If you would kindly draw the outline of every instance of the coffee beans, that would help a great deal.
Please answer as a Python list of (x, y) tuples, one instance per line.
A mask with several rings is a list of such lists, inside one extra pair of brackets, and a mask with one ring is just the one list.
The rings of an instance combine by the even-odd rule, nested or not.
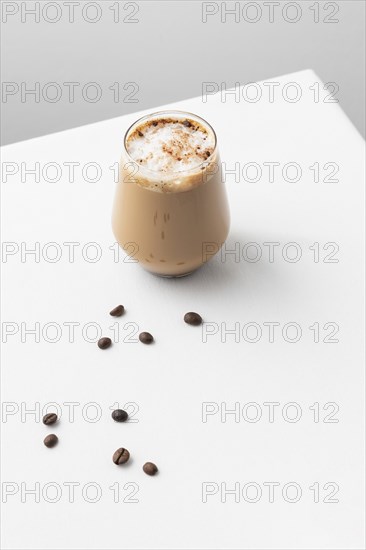
[(148, 462), (146, 463), (145, 463), (143, 467), (143, 471), (148, 475), (151, 476), (153, 476), (158, 472), (158, 468), (157, 467), (154, 463)]
[(124, 307), (123, 305), (119, 305), (110, 311), (110, 315), (115, 317), (119, 317), (123, 315), (124, 311)]
[(110, 338), (106, 337), (103, 337), (99, 339), (98, 343), (98, 347), (103, 350), (108, 348), (111, 346), (112, 342)]
[(58, 437), (54, 434), (50, 434), (44, 438), (44, 445), (49, 448), (51, 448), (55, 446), (58, 442)]
[(57, 420), (58, 419), (57, 414), (53, 413), (47, 413), (43, 418), (43, 423), (46, 425), (54, 424)]
[[(54, 447), (58, 442), (58, 437), (54, 434), (50, 434), (45, 437), (44, 441), (44, 445), (49, 448)], [(57, 414), (53, 413), (49, 413), (43, 416), (43, 423), (46, 425), (50, 425), (55, 423), (58, 419)]]
[(112, 460), (116, 465), (120, 465), (125, 463), (129, 460), (130, 456), (130, 454), (128, 450), (124, 448), (119, 448), (114, 452)]
[(113, 420), (114, 420), (117, 422), (124, 422), (126, 421), (128, 417), (128, 413), (126, 411), (119, 409), (113, 411), (111, 417), (112, 415)]
[(188, 324), (197, 326), (202, 324), (202, 317), (197, 313), (193, 312), (189, 312), (184, 315), (184, 321)]
[(145, 344), (150, 344), (152, 343), (154, 339), (152, 335), (150, 333), (146, 332), (142, 332), (141, 334), (140, 332), (139, 338), (140, 342), (144, 343)]
[[(124, 464), (130, 460), (130, 454), (128, 450), (122, 447), (114, 452), (112, 459), (115, 465), (120, 465)], [(128, 418), (128, 413), (121, 409), (115, 409), (111, 415), (113, 420), (117, 422), (125, 422)], [(152, 476), (156, 475), (158, 472), (157, 466), (151, 462), (146, 462), (143, 466), (143, 470), (147, 475)], [(49, 434), (44, 439), (44, 444), (47, 448), (51, 448), (57, 445), (58, 441), (58, 437), (54, 434)], [(46, 425), (54, 424), (58, 419), (57, 413), (48, 413), (43, 418), (43, 423)]]
[[(126, 449), (122, 447), (114, 451), (112, 458), (113, 463), (117, 465), (122, 465), (128, 462), (130, 458), (130, 452)], [(184, 315), (184, 323), (197, 326), (203, 323), (202, 317), (197, 312), (189, 312)], [(125, 410), (119, 409), (115, 409), (111, 414), (113, 420), (120, 423), (128, 421), (128, 414)], [(142, 467), (145, 474), (151, 476), (155, 476), (158, 472), (158, 468), (153, 462), (146, 462)], [(149, 345), (154, 342), (154, 338), (151, 333), (144, 331), (139, 334), (139, 342)], [(43, 416), (43, 422), (46, 426), (54, 424), (58, 421), (58, 417), (56, 413), (49, 413)], [(48, 434), (44, 440), (44, 445), (49, 448), (54, 447), (58, 442), (58, 437), (54, 434)], [(112, 344), (111, 338), (107, 337), (101, 337), (97, 343), (98, 347), (103, 350), (108, 349)], [(113, 317), (121, 317), (125, 312), (124, 306), (120, 304), (113, 308), (109, 313)], [(186, 124), (187, 126), (191, 123), (187, 120)]]

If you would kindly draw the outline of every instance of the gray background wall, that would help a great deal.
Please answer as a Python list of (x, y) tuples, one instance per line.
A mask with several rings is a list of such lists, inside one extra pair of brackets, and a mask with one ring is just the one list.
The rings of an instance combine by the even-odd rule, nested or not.
[[(240, 83), (273, 78), (285, 73), (311, 68), (326, 82), (336, 82), (340, 88), (336, 97), (359, 131), (364, 135), (365, 53), (365, 4), (363, 0), (276, 2), (211, 2), (207, 8), (199, 1), (90, 2), (79, 0), (79, 2), (2, 2), (2, 84), (15, 94), (2, 96), (2, 143), (6, 144), (62, 130), (178, 100), (200, 95), (203, 81), (224, 82), (228, 88)], [(40, 90), (39, 103), (30, 95), (21, 96), (21, 90), (34, 88), (38, 85)], [(64, 82), (76, 82), (74, 102), (70, 101), (69, 88)], [(202, 13), (206, 8), (218, 12), (203, 22)], [(24, 10), (39, 9), (39, 22)], [(74, 4), (74, 22), (70, 22), (70, 4)], [(225, 11), (236, 7), (237, 15), (225, 15)], [(97, 90), (102, 94), (98, 101), (90, 102)], [(116, 98), (110, 86), (120, 90), (120, 97)], [(119, 4), (119, 21), (115, 22), (117, 6)], [(49, 82), (57, 82), (57, 87), (46, 87)], [(56, 93), (61, 94), (57, 101), (51, 102)], [(94, 81), (98, 86), (85, 86)], [(274, 9), (271, 23), (270, 9)], [(299, 19), (291, 23), (288, 19)]]

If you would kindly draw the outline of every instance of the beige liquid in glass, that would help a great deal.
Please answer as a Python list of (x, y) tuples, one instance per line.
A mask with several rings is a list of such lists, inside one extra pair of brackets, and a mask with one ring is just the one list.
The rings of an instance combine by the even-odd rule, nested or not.
[(209, 124), (195, 115), (177, 111), (166, 111), (144, 117), (133, 124), (126, 134), (120, 166), (120, 174), (115, 197), (112, 222), (114, 233), (121, 247), (147, 270), (162, 276), (182, 276), (190, 273), (205, 263), (220, 249), (228, 234), (230, 219), (225, 187), (221, 179), (221, 167), (216, 144), (216, 135)]

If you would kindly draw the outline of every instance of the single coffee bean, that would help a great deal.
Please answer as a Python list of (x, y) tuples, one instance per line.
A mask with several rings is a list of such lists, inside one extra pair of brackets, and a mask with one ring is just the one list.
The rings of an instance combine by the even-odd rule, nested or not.
[(115, 317), (119, 317), (123, 315), (124, 311), (124, 307), (123, 305), (119, 305), (110, 311), (110, 315)]
[(43, 416), (43, 423), (46, 425), (54, 424), (57, 420), (58, 419), (57, 414), (53, 413), (49, 413)]
[(153, 476), (158, 472), (158, 468), (157, 467), (154, 463), (148, 462), (146, 463), (145, 463), (143, 467), (143, 471), (148, 475)]
[(124, 448), (119, 448), (114, 452), (112, 460), (116, 465), (120, 465), (125, 463), (129, 460), (130, 456), (130, 454), (128, 450)]
[(150, 344), (152, 343), (154, 339), (152, 335), (150, 333), (146, 332), (142, 332), (141, 334), (140, 332), (139, 339), (140, 341), (145, 344)]
[(197, 313), (193, 312), (189, 312), (184, 315), (184, 321), (188, 324), (197, 326), (201, 324), (202, 324), (202, 317)]
[(44, 445), (49, 448), (54, 447), (58, 442), (58, 437), (54, 434), (50, 434), (46, 436), (44, 440)]
[(126, 411), (119, 409), (113, 411), (111, 417), (112, 415), (113, 420), (114, 420), (117, 422), (124, 422), (126, 421), (128, 417), (128, 413)]
[(103, 337), (99, 339), (98, 343), (98, 347), (103, 350), (108, 348), (111, 346), (112, 342), (110, 338), (108, 337)]

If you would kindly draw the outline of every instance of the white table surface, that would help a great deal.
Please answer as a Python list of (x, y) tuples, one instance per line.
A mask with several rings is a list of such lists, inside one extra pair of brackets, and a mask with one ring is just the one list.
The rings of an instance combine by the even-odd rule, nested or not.
[[(226, 249), (257, 243), (263, 255), (257, 263), (220, 256), (188, 278), (167, 280), (153, 276), (121, 256), (115, 263), (110, 217), (115, 184), (110, 166), (118, 162), (124, 129), (138, 117), (137, 113), (8, 146), (2, 149), (3, 162), (32, 164), (57, 162), (64, 167), (59, 182), (35, 181), (31, 175), (22, 183), (19, 172), (3, 183), (3, 242), (31, 248), (40, 243), (40, 262), (28, 255), (23, 262), (19, 251), (3, 258), (3, 331), (17, 330), (3, 346), (2, 388), (3, 408), (2, 427), (3, 547), (10, 549), (179, 549), (363, 549), (363, 312), (363, 140), (337, 104), (322, 102), (329, 92), (321, 89), (319, 103), (309, 88), (320, 79), (310, 70), (275, 78), (280, 90), (291, 80), (302, 88), (302, 99), (295, 104), (282, 100), (280, 95), (271, 103), (262, 84), (263, 98), (256, 103), (220, 101), (220, 95), (184, 101), (168, 106), (194, 112), (208, 119), (217, 131), (222, 159), (230, 169), (236, 163), (258, 162), (264, 171), (258, 183), (226, 180), (233, 222)], [(88, 322), (98, 323), (104, 336), (114, 336), (110, 327), (117, 321), (121, 341), (105, 352), (83, 339), (82, 330)], [(221, 322), (230, 328), (252, 322), (262, 326), (262, 338), (255, 344), (232, 336), (222, 343)], [(302, 166), (302, 178), (296, 183), (286, 182), (278, 172), (271, 184), (263, 162), (280, 162), (280, 169), (290, 161)], [(104, 171), (99, 182), (84, 181), (79, 167), (71, 183), (64, 162), (98, 162)], [(64, 413), (57, 427), (44, 427), (38, 415), (26, 414), (26, 409), (41, 409), (49, 402), (57, 403)], [(219, 330), (204, 343), (202, 329), (185, 325), (181, 317), (192, 309)], [(308, 167), (335, 161), (339, 167), (337, 183), (314, 182), (314, 172)], [(241, 417), (212, 415), (202, 422), (202, 404), (207, 402), (239, 407)], [(135, 422), (116, 424), (109, 417), (114, 404), (136, 403)], [(157, 342), (151, 347), (121, 340), (137, 327), (152, 332)], [(296, 264), (284, 260), (280, 251), (289, 242), (297, 242), (303, 256)], [(285, 342), (281, 330), (288, 322), (297, 322), (303, 334), (297, 343)], [(110, 457), (120, 445), (130, 449), (132, 459), (126, 467), (115, 467)], [(103, 256), (94, 264), (83, 258), (80, 250), (88, 243), (97, 242)], [(290, 503), (281, 495), (285, 484), (296, 482), (303, 492), (299, 501)], [(147, 460), (155, 461), (161, 472), (153, 479), (145, 475), (140, 467)], [(59, 435), (59, 446), (49, 450), (41, 443), (47, 432)], [(241, 492), (254, 483), (246, 498), (229, 494), (222, 503), (224, 488), (233, 489), (236, 483)], [(327, 243), (338, 243), (337, 263), (324, 263), (324, 257), (334, 249), (322, 247)], [(338, 343), (323, 342), (333, 325), (323, 328), (327, 322), (339, 325)], [(107, 313), (118, 303), (125, 304), (126, 315), (115, 321)], [(44, 245), (55, 241), (63, 255), (55, 264), (46, 260), (56, 251)], [(40, 323), (40, 343), (29, 333), (22, 342), (21, 331), (35, 326)], [(267, 322), (278, 322), (274, 343), (269, 343)], [(77, 242), (74, 262), (69, 262), (66, 242)], [(287, 421), (296, 411), (285, 404), (295, 402), (302, 415), (298, 422)], [(69, 342), (67, 323), (76, 322), (74, 343)], [(202, 502), (203, 483), (217, 492)], [(274, 262), (268, 261), (268, 242), (276, 242)], [(55, 333), (47, 323), (58, 323), (60, 340), (50, 344)], [(257, 423), (246, 420), (255, 413), (251, 401), (263, 415)], [(311, 247), (316, 241), (320, 247), (320, 262), (315, 262)], [(270, 423), (267, 402), (276, 402), (274, 421)], [(74, 502), (69, 502), (68, 482), (76, 482)], [(315, 343), (311, 325), (320, 325), (320, 343)], [(259, 484), (263, 494), (257, 503), (249, 502)], [(119, 503), (115, 503), (111, 485), (120, 484)], [(138, 503), (123, 502), (136, 487)], [(337, 502), (324, 502), (334, 489), (338, 485)], [(271, 503), (267, 482), (278, 482)], [(314, 483), (319, 483), (321, 502), (314, 502)], [(39, 487), (39, 502), (24, 490)], [(319, 422), (314, 421), (313, 403), (319, 403)], [(102, 493), (98, 502), (86, 502), (95, 496), (95, 487)], [(76, 403), (72, 420), (68, 403)]]

